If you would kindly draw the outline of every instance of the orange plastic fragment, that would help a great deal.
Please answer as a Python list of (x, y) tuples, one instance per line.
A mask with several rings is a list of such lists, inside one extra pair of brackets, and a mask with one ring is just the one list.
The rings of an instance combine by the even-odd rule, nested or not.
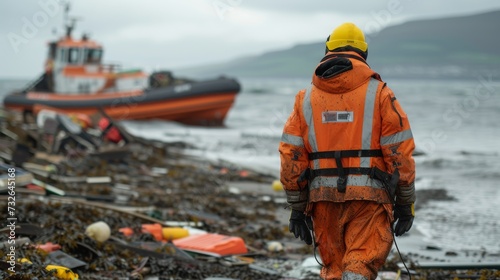
[(121, 233), (125, 236), (128, 237), (132, 236), (134, 234), (134, 230), (132, 228), (128, 227), (123, 227), (125, 228), (120, 228), (119, 231)]
[(244, 254), (248, 252), (247, 248), (242, 238), (239, 237), (222, 235), (218, 234), (207, 233), (203, 234), (189, 236), (184, 238), (178, 239), (172, 241), (176, 246), (182, 249), (188, 249), (209, 252), (215, 253), (221, 255), (229, 255)]
[(44, 244), (39, 244), (35, 247), (48, 253), (61, 249), (61, 246), (59, 244), (55, 244), (51, 242), (48, 242)]
[(163, 228), (161, 224), (157, 223), (155, 224), (143, 224), (142, 227), (142, 232), (151, 234), (157, 241), (163, 241), (163, 234), (162, 230)]

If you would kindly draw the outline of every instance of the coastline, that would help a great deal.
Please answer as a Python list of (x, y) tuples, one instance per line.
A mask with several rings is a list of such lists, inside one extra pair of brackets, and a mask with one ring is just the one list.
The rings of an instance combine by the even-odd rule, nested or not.
[[(31, 245), (49, 242), (59, 243), (63, 252), (84, 259), (74, 248), (75, 242), (96, 252), (99, 257), (94, 256), (84, 260), (96, 266), (79, 270), (82, 276), (112, 279), (106, 269), (110, 261), (114, 267), (114, 277), (130, 277), (132, 272), (153, 278), (161, 276), (180, 277), (186, 273), (197, 276), (188, 279), (207, 279), (212, 276), (235, 277), (239, 279), (281, 279), (285, 277), (317, 272), (317, 267), (304, 264), (312, 255), (312, 248), (295, 239), (288, 231), (288, 212), (283, 192), (274, 191), (271, 186), (275, 177), (241, 166), (223, 161), (212, 160), (184, 153), (185, 142), (167, 143), (127, 135), (132, 138), (128, 144), (103, 142), (96, 151), (66, 150), (65, 154), (51, 154), (37, 150), (45, 139), (33, 125), (20, 123), (18, 117), (1, 119), (7, 130), (17, 134), (17, 139), (7, 135), (1, 135), (2, 146), (17, 152), (20, 144), (27, 146), (33, 154), (19, 166), (33, 173), (35, 178), (46, 183), (41, 186), (20, 186), (16, 188), (16, 215), (20, 222), (36, 225), (43, 229), (43, 233), (29, 236)], [(140, 270), (137, 265), (145, 260), (144, 256), (131, 254), (125, 255), (116, 244), (99, 244), (84, 234), (87, 225), (102, 219), (109, 224), (113, 235), (127, 239), (118, 232), (120, 228), (128, 226), (136, 228), (145, 223), (160, 222), (167, 225), (167, 221), (201, 224), (197, 229), (242, 238), (250, 252), (245, 257), (253, 258), (251, 263), (238, 259), (238, 264), (227, 265), (227, 258), (216, 257), (207, 262), (207, 256), (196, 259), (194, 268), (165, 251), (163, 256), (168, 262), (160, 262), (150, 257)], [(398, 245), (410, 268), (418, 270), (418, 262), (449, 263), (475, 263), (500, 262), (500, 255), (496, 252), (466, 252), (443, 249), (427, 241), (415, 225), (408, 235), (397, 239)], [(24, 245), (19, 248), (18, 254), (30, 257), (33, 265), (19, 264), (34, 276), (43, 270), (44, 256), (31, 246)], [(383, 270), (395, 272), (400, 269), (397, 256), (391, 256)], [(148, 234), (139, 234), (126, 241), (136, 244), (155, 241)], [(435, 192), (428, 192), (425, 197), (418, 194), (420, 206), (430, 199), (446, 199), (446, 195), (440, 198)], [(282, 249), (270, 250), (269, 245), (273, 241), (283, 245)], [(1, 200), (1, 208), (6, 209), (6, 199)], [(2, 219), (6, 219), (4, 210), (0, 215)], [(479, 274), (480, 269), (472, 269)], [(3, 154), (3, 161), (8, 161)]]

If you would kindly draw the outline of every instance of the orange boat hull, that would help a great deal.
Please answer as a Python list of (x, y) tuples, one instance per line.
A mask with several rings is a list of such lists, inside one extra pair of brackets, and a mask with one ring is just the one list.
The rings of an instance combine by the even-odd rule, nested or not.
[[(236, 93), (233, 94), (223, 94), (204, 97), (179, 99), (174, 102), (142, 103), (130, 103), (107, 107), (100, 107), (105, 111), (107, 115), (117, 121), (124, 120), (137, 120), (160, 119), (178, 122), (191, 125), (212, 126), (222, 126), (226, 116), (235, 100)], [(76, 107), (60, 108), (37, 104), (32, 107), (32, 113), (36, 114), (43, 109), (48, 109), (62, 113), (80, 113), (88, 115), (92, 115), (98, 113), (98, 108), (84, 107)]]
[(239, 84), (232, 80), (223, 80), (224, 84), (214, 86), (214, 81), (206, 84), (197, 84), (186, 90), (180, 91), (174, 88), (123, 92), (93, 94), (95, 95), (76, 95), (33, 92), (22, 94), (18, 93), (7, 97), (4, 101), (4, 107), (37, 114), (41, 109), (48, 109), (63, 113), (79, 113), (89, 115), (97, 114), (101, 109), (114, 120), (137, 120), (160, 119), (180, 122), (185, 124), (207, 126), (222, 126), (226, 116), (232, 106), (239, 91)]

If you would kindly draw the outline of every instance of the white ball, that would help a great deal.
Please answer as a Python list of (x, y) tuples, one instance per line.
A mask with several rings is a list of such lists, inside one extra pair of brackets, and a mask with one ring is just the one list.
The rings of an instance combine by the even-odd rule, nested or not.
[(103, 242), (109, 239), (111, 232), (110, 228), (108, 224), (102, 221), (100, 221), (89, 225), (86, 229), (85, 234), (91, 238), (99, 242)]
[(280, 242), (276, 241), (272, 241), (267, 243), (267, 250), (271, 252), (279, 252), (283, 251), (283, 246)]

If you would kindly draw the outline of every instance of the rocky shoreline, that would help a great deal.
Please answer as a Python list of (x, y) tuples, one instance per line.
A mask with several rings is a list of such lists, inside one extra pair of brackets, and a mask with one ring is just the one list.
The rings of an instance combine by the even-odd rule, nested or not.
[[(277, 178), (221, 161), (217, 162), (191, 157), (183, 153), (185, 143), (166, 143), (139, 138), (129, 134), (118, 124), (111, 121), (123, 138), (118, 141), (110, 141), (103, 132), (90, 127), (83, 130), (71, 130), (72, 126), (59, 119), (53, 126), (1, 109), (0, 162), (18, 171), (25, 170), (31, 177), (26, 184), (20, 181), (26, 173), (16, 172), (15, 203), (13, 215), (9, 215), (9, 187), (1, 188), (0, 217), (6, 226), (0, 238), (2, 245), (0, 279), (68, 279), (46, 269), (47, 264), (76, 263), (73, 271), (82, 279), (317, 279), (318, 264), (307, 266), (304, 262), (314, 254), (312, 248), (293, 238), (287, 228), (288, 212), (283, 192), (273, 190), (272, 183)], [(158, 241), (152, 233), (143, 231), (144, 224), (159, 224), (163, 227), (178, 227), (241, 238), (248, 249), (248, 253), (223, 256), (207, 252), (197, 252), (179, 249), (170, 241)], [(448, 279), (466, 273), (492, 280), (500, 276), (496, 269), (430, 270), (420, 271), (410, 254), (403, 255), (411, 270), (417, 273), (412, 279)], [(110, 230), (110, 237), (103, 242), (97, 241), (86, 234), (88, 226), (99, 221), (106, 223)], [(390, 280), (401, 267), (399, 256), (395, 253), (388, 260), (383, 269)], [(438, 190), (431, 192), (419, 192), (419, 206), (431, 199), (453, 199), (444, 192)], [(9, 236), (13, 231), (16, 236), (14, 269), (9, 270)], [(6, 221), (15, 216), (17, 228), (10, 230)], [(58, 244), (57, 250), (45, 250), (39, 245)], [(131, 228), (132, 235), (124, 235), (122, 228)]]

